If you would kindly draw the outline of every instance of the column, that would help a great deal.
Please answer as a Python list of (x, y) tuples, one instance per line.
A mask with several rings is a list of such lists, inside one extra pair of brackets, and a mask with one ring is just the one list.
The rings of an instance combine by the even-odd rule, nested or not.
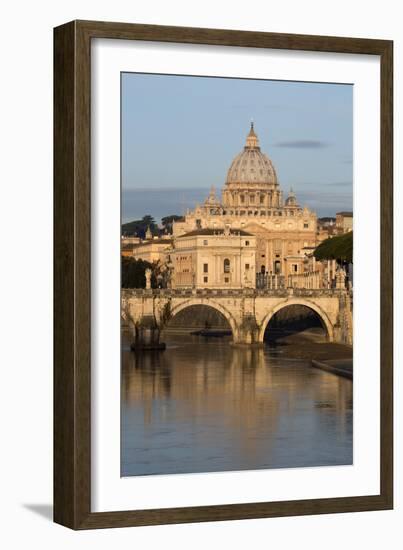
[(331, 280), (331, 276), (330, 271), (331, 263), (329, 259), (327, 262), (327, 287), (330, 288), (331, 284), (330, 285)]
[(270, 270), (269, 253), (269, 242), (270, 241), (266, 240), (266, 244), (265, 261), (265, 269), (268, 274)]
[(332, 261), (332, 280), (335, 279), (336, 273), (336, 261), (334, 258)]

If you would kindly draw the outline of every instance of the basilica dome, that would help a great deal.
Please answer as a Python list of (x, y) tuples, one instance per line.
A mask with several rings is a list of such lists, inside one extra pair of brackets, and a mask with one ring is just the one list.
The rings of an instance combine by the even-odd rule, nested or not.
[(254, 126), (252, 121), (249, 134), (246, 139), (246, 144), (242, 152), (237, 155), (232, 162), (227, 174), (226, 184), (231, 186), (233, 184), (261, 184), (271, 186), (278, 186), (276, 171), (271, 161), (268, 156), (261, 152), (258, 138), (254, 130)]

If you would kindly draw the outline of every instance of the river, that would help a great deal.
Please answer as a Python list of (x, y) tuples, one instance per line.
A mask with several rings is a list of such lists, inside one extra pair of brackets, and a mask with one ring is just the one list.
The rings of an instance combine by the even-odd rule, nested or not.
[(311, 360), (306, 358), (306, 350), (299, 359), (284, 346), (253, 348), (240, 348), (232, 346), (228, 338), (205, 338), (201, 336), (171, 334), (166, 337), (167, 349), (162, 352), (133, 353), (124, 345), (122, 355), (122, 449), (121, 476), (228, 471), (254, 469), (304, 467), (352, 464), (352, 381), (311, 367)]

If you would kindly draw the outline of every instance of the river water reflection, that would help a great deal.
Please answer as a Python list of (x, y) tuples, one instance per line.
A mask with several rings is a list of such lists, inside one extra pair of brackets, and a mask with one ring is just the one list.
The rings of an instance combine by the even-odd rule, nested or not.
[(168, 337), (166, 351), (135, 354), (123, 347), (122, 396), (122, 476), (154, 474), (184, 473), (352, 464), (352, 381), (312, 368), (309, 360), (289, 359), (286, 355), (286, 347), (256, 349), (232, 347), (226, 338), (206, 339), (202, 337), (180, 335)]

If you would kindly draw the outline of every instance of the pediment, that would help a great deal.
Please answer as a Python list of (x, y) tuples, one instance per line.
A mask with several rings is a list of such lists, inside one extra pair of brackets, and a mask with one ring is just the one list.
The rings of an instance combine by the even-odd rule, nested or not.
[(251, 223), (246, 224), (242, 229), (255, 235), (267, 234), (269, 231), (269, 229), (255, 222), (251, 222)]

